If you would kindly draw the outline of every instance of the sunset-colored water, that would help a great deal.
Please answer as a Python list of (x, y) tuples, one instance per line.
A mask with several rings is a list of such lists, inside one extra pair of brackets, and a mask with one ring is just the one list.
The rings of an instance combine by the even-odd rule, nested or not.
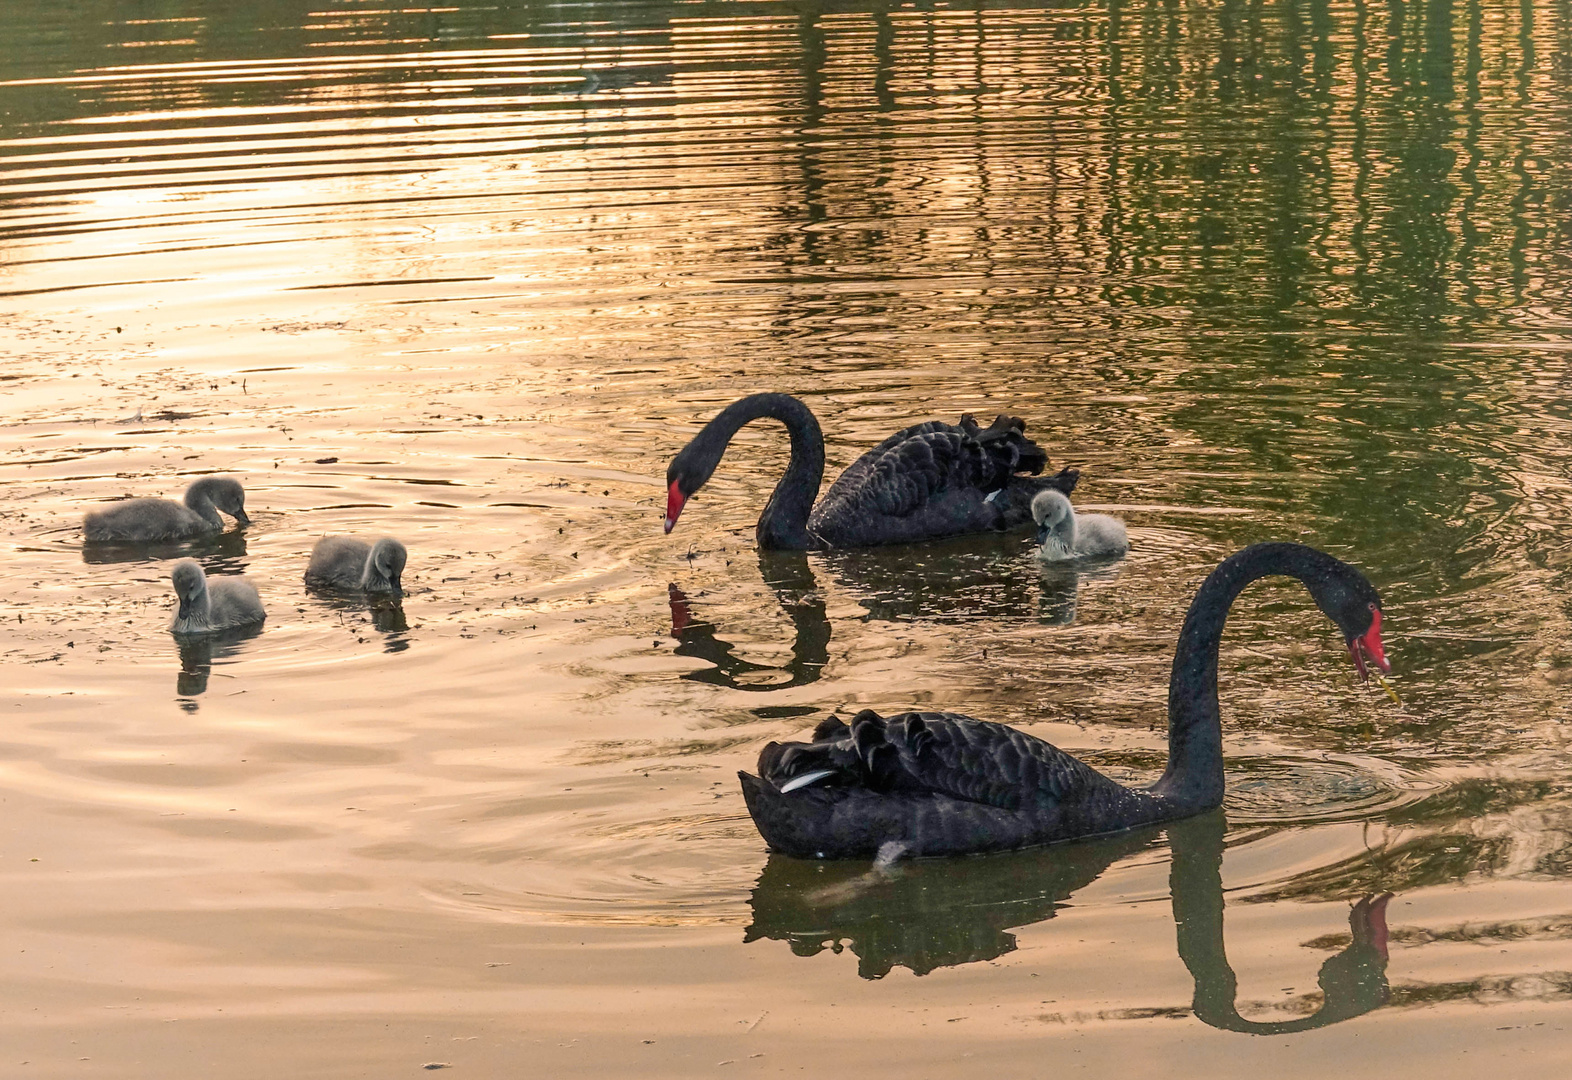
[[(1565, 5), (668, 2), (387, 4), (365, 0), (10, 0), (0, 5), (0, 935), (0, 1076), (227, 1077), (558, 1076), (1379, 1076), (1568, 1075), (1572, 1050), (1572, 17)], [(1018, 725), (1129, 781), (1162, 771), (1167, 670), (1186, 605), (1211, 565), (1260, 539), (1309, 542), (1359, 566), (1382, 592), (1396, 699), (1357, 680), (1338, 636), (1296, 584), (1255, 585), (1229, 618), (1221, 671), (1229, 793), (1222, 814), (1088, 844), (881, 869), (770, 856), (748, 817), (735, 778), (770, 740), (800, 737), (832, 710), (938, 708)], [(752, 527), (788, 457), (779, 425), (749, 426), (669, 537), (661, 532), (666, 461), (724, 404), (759, 389), (799, 394), (825, 428), (830, 476), (907, 423), (1010, 411), (1080, 481), (1076, 504), (1128, 522), (1131, 555), (1093, 568), (1043, 568), (1023, 535), (807, 556), (757, 553)], [(242, 479), (253, 525), (213, 541), (148, 549), (83, 545), (81, 515), (123, 495), (178, 495), (214, 471)], [(270, 614), (260, 631), (193, 645), (171, 637), (170, 566), (182, 555), (255, 580)], [(301, 573), (325, 533), (400, 536), (411, 552), (401, 611), (307, 591)]]

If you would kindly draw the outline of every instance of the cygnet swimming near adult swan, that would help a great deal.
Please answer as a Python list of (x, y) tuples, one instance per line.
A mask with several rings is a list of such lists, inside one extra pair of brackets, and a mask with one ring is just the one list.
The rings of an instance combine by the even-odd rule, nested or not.
[(1024, 420), (1001, 414), (985, 429), (968, 414), (955, 425), (931, 420), (899, 431), (854, 461), (815, 503), (824, 474), (825, 449), (822, 431), (811, 411), (797, 398), (781, 393), (761, 393), (744, 398), (723, 409), (672, 459), (667, 472), (668, 499), (664, 527), (669, 534), (688, 501), (708, 482), (738, 429), (764, 416), (784, 422), (790, 435), (791, 458), (758, 523), (755, 536), (761, 550), (830, 550), (922, 541), (972, 533), (1008, 530), (1029, 525), (1032, 494), (1044, 489), (1072, 490), (1080, 473), (1069, 468), (1052, 477), (1039, 477), (1049, 459), (1043, 449), (1025, 435)]
[(1043, 561), (1057, 561), (1081, 558), (1123, 556), (1130, 546), (1124, 522), (1110, 516), (1098, 514), (1076, 514), (1068, 497), (1058, 491), (1048, 490), (1039, 493), (1033, 498), (1031, 509), (1034, 520), (1038, 523), (1037, 541), (1040, 546), (1036, 556)]

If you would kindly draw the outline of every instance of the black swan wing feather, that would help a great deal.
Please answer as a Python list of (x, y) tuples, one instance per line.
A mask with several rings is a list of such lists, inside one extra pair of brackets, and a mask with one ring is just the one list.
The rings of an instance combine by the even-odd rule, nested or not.
[(1024, 421), (1001, 415), (985, 430), (967, 416), (957, 426), (933, 420), (899, 431), (862, 456), (836, 480), (821, 501), (815, 516), (872, 514), (903, 519), (926, 507), (944, 491), (969, 491), (986, 495), (1001, 489), (1018, 473), (1040, 473), (1047, 463), (1046, 453), (1024, 434)]
[(871, 857), (889, 850), (911, 855), (944, 855), (1003, 850), (1094, 835), (1163, 819), (1163, 805), (1148, 793), (1125, 788), (1048, 743), (1001, 725), (945, 713), (906, 713), (886, 719), (866, 710), (847, 725), (834, 717), (818, 726), (813, 743), (768, 744), (759, 756), (759, 776), (739, 773), (750, 815), (772, 849), (807, 858)]
[(863, 787), (882, 794), (937, 795), (1012, 811), (1076, 799), (1087, 792), (1117, 785), (1077, 759), (1046, 742), (1006, 726), (954, 714), (910, 712), (886, 718), (866, 709), (846, 725), (833, 717), (819, 726), (813, 743), (769, 744), (759, 758), (759, 774), (779, 787), (814, 772), (824, 773), (828, 784)]

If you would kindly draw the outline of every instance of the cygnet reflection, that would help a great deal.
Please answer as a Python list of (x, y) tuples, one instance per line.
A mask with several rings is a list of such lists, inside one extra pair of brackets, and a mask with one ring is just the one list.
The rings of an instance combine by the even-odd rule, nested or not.
[(1039, 600), (1038, 621), (1049, 625), (1066, 626), (1073, 624), (1077, 614), (1080, 574), (1073, 566), (1065, 562), (1040, 563), (1041, 592)]
[(1037, 541), (1039, 545), (1037, 557), (1045, 562), (1086, 558), (1124, 556), (1130, 547), (1124, 522), (1110, 516), (1097, 514), (1077, 514), (1067, 496), (1055, 490), (1044, 490), (1034, 497), (1031, 506), (1033, 517), (1038, 524)]
[(83, 529), (85, 539), (92, 543), (142, 543), (189, 539), (222, 532), (226, 526), (218, 511), (231, 515), (241, 527), (251, 524), (244, 508), (245, 494), (239, 482), (230, 477), (208, 476), (195, 481), (186, 490), (182, 503), (156, 498), (136, 498), (121, 501), (85, 515)]
[[(405, 634), (410, 628), (403, 606), (403, 595), (400, 575), (396, 571), (389, 580), (399, 583), (397, 590), (367, 591), (358, 585), (346, 586), (331, 583), (307, 571), (306, 590), (339, 625), (363, 643), (365, 639), (361, 636), (368, 617), (372, 629), (384, 635), (383, 651), (389, 653), (401, 652), (409, 648), (410, 642)], [(397, 546), (399, 555), (403, 556), (403, 547), (395, 541), (389, 541)], [(361, 543), (368, 556), (372, 546)], [(403, 569), (402, 557), (397, 564), (399, 572)], [(364, 573), (365, 558), (363, 554), (360, 566)], [(346, 536), (326, 539), (350, 540)]]
[(85, 543), (80, 549), (83, 562), (90, 565), (196, 558), (201, 559), (206, 567), (217, 570), (227, 565), (239, 568), (248, 553), (246, 534), (242, 529), (218, 533), (209, 533), (189, 539), (140, 542), (119, 541)]
[[(378, 597), (369, 602), (367, 606), (375, 630), (387, 634), (394, 634), (408, 631), (409, 625), (401, 604), (398, 600), (385, 597)], [(390, 641), (387, 652), (400, 651), (409, 643), (401, 639), (396, 644)]]
[(265, 611), (255, 586), (243, 577), (233, 576), (218, 577), (209, 581), (201, 565), (192, 559), (184, 559), (174, 565), (171, 577), (179, 603), (177, 612), (170, 626), (172, 632), (179, 635), (206, 634), (262, 622), (265, 618)]
[(262, 632), (260, 623), (248, 626), (204, 635), (180, 635), (176, 639), (180, 663), (176, 691), (178, 697), (193, 698), (207, 692), (214, 662), (223, 660), (239, 653), (243, 642), (256, 638)]
[(308, 584), (320, 587), (402, 595), (401, 576), (407, 562), (407, 551), (402, 543), (392, 537), (383, 537), (371, 544), (350, 536), (325, 536), (313, 548), (305, 575)]

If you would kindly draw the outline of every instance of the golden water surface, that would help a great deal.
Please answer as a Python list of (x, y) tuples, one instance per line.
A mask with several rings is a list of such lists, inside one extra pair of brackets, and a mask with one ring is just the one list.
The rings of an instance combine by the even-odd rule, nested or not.
[[(0, 1075), (36, 1077), (395, 1077), (446, 1064), (455, 1076), (1478, 1076), (1565, 1077), (1572, 1069), (1572, 640), (1572, 12), (1566, 5), (1447, 2), (693, 2), (9, 0), (0, 6)], [(1019, 725), (1130, 781), (1163, 767), (1166, 671), (1185, 606), (1211, 565), (1257, 539), (1300, 539), (1355, 562), (1382, 591), (1397, 703), (1355, 678), (1338, 637), (1296, 585), (1254, 586), (1231, 617), (1221, 663), (1229, 796), (1222, 815), (1051, 851), (896, 865), (809, 865), (766, 853), (734, 780), (770, 739), (798, 737), (832, 709), (934, 707)], [(830, 474), (906, 423), (1011, 411), (1062, 465), (1084, 470), (1077, 502), (1128, 521), (1131, 556), (1087, 571), (1041, 569), (1022, 536), (818, 556), (758, 555), (751, 528), (787, 458), (779, 426), (750, 426), (670, 537), (661, 533), (665, 462), (724, 403), (766, 388), (800, 394), (826, 429)], [(213, 541), (154, 550), (83, 547), (81, 514), (127, 494), (172, 496), (211, 471), (242, 478), (254, 525)], [(300, 574), (318, 536), (394, 533), (411, 551), (401, 612), (306, 591)], [(173, 557), (254, 579), (270, 614), (261, 632), (184, 647), (168, 634)], [(1385, 948), (1362, 928), (1387, 892)]]

